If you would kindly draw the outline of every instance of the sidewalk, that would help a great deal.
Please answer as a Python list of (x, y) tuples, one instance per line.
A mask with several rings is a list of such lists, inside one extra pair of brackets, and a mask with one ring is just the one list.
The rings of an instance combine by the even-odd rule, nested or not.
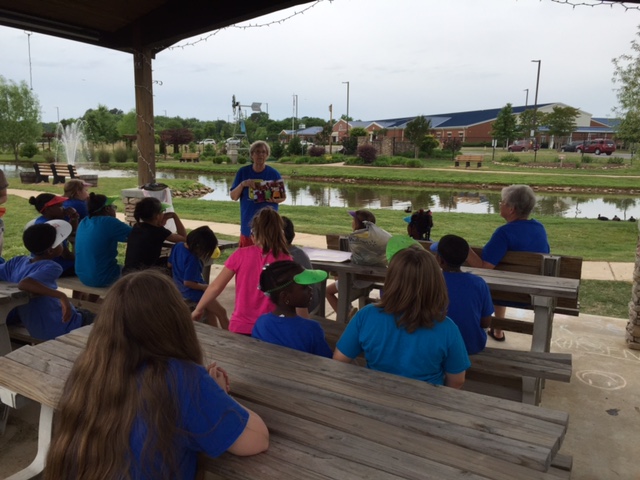
[[(634, 263), (610, 262), (583, 262), (582, 273), (582, 279), (589, 280), (626, 281), (631, 282), (633, 277)], [(207, 225), (217, 234), (221, 234), (233, 236), (239, 236), (239, 224), (231, 224), (211, 222), (195, 220), (181, 219), (187, 229), (193, 229), (203, 225)], [(313, 247), (318, 248), (326, 248), (326, 240), (324, 236), (297, 232), (294, 242), (296, 245)], [(28, 190), (13, 189), (9, 188), (7, 194), (28, 198), (40, 193)], [(118, 212), (117, 217), (124, 221), (124, 215)]]

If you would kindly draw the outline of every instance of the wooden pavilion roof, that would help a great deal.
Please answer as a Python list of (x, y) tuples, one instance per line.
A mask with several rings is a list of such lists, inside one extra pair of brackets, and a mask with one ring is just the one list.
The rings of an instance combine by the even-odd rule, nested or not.
[(41, 33), (126, 52), (131, 52), (142, 47), (149, 48), (156, 53), (184, 39), (297, 5), (311, 2), (308, 0), (254, 0), (250, 1), (228, 0), (39, 0), (0, 0), (0, 25)]

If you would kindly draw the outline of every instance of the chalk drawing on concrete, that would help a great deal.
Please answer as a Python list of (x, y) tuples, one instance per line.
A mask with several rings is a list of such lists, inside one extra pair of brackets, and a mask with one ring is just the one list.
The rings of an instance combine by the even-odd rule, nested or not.
[(617, 390), (625, 388), (627, 384), (626, 380), (618, 374), (593, 370), (585, 370), (576, 373), (577, 378), (584, 383), (589, 386), (604, 390)]

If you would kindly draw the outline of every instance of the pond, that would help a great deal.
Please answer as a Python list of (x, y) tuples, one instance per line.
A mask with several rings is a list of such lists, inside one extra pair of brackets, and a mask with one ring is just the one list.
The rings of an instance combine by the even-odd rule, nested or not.
[[(499, 211), (500, 192), (457, 189), (440, 189), (381, 185), (375, 187), (357, 184), (331, 184), (293, 180), (285, 180), (287, 195), (285, 204), (296, 206), (319, 206), (352, 209), (362, 208), (403, 210), (409, 207), (414, 210), (421, 208), (430, 209), (434, 212), (487, 213), (495, 213)], [(570, 218), (596, 218), (600, 215), (612, 218), (616, 215), (621, 219), (640, 218), (640, 197), (576, 194), (562, 194), (539, 192), (535, 213)], [(233, 180), (233, 176), (207, 175), (195, 173), (173, 172), (157, 172), (157, 179), (186, 179), (195, 180), (213, 189), (213, 192), (205, 196), (201, 200), (230, 201), (229, 192)], [(101, 177), (120, 178), (136, 176), (136, 172), (124, 170), (105, 170), (78, 168), (80, 174), (97, 175)], [(4, 165), (5, 173), (8, 178), (18, 178), (20, 169), (12, 165)]]

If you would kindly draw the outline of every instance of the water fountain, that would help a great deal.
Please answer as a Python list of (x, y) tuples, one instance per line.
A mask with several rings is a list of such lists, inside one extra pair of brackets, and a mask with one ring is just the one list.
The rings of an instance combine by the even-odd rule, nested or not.
[(90, 158), (86, 137), (84, 131), (86, 124), (85, 120), (78, 120), (64, 127), (60, 122), (57, 127), (56, 134), (58, 140), (58, 144), (56, 150), (56, 163), (58, 160), (58, 154), (61, 149), (69, 165), (75, 165), (77, 160), (82, 161), (84, 158), (87, 162)]

